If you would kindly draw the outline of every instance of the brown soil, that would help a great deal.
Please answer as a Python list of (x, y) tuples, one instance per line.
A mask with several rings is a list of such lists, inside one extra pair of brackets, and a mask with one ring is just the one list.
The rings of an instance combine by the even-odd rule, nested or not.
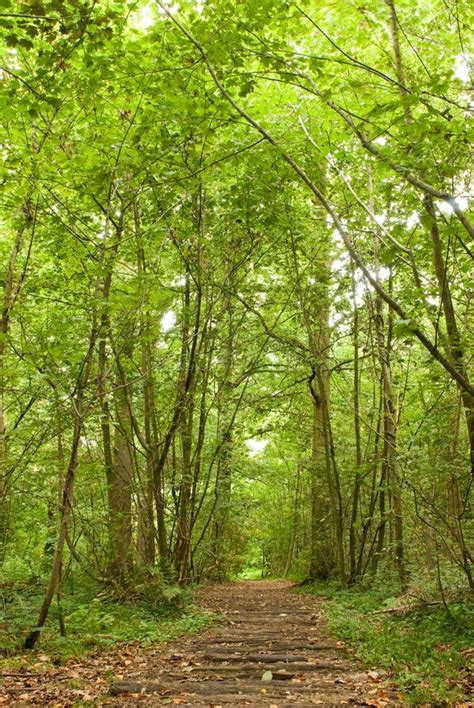
[[(384, 706), (401, 704), (390, 697), (377, 672), (363, 670), (342, 644), (329, 636), (322, 620), (319, 598), (293, 593), (287, 581), (246, 581), (239, 583), (207, 586), (198, 593), (198, 603), (202, 608), (225, 614), (222, 621), (192, 637), (185, 637), (171, 643), (158, 645), (151, 650), (123, 647), (109, 653), (70, 664), (56, 671), (26, 674), (13, 680), (12, 689), (8, 694), (8, 682), (0, 692), (9, 705), (47, 705), (54, 706), (87, 705), (156, 706), (165, 703), (192, 706), (259, 705), (276, 708), (295, 705), (334, 705)], [(110, 686), (104, 673), (104, 668), (115, 677)], [(72, 688), (75, 680), (84, 684), (80, 689)]]

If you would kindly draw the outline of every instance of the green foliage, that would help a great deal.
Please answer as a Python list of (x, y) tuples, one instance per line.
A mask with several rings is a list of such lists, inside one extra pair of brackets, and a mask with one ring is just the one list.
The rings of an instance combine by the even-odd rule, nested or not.
[[(178, 588), (167, 588), (167, 599), (140, 600), (135, 597), (120, 600), (104, 594), (102, 588), (87, 585), (67, 594), (60, 602), (67, 633), (66, 637), (60, 636), (58, 628), (59, 610), (57, 603), (52, 607), (50, 624), (42, 631), (41, 652), (54, 662), (62, 662), (73, 656), (79, 656), (97, 647), (106, 648), (121, 642), (136, 643), (142, 646), (171, 639), (196, 632), (212, 623), (214, 616), (197, 611), (188, 592), (183, 602), (182, 593)], [(4, 655), (6, 664), (21, 661), (21, 646), (42, 601), (42, 584), (38, 581), (2, 587), (1, 595), (0, 622), (0, 656)], [(177, 596), (181, 596), (181, 601), (177, 604)]]
[(262, 578), (262, 568), (258, 567), (245, 567), (237, 574), (237, 579), (242, 580), (258, 580)]
[(384, 669), (396, 688), (400, 689), (408, 702), (416, 705), (425, 704), (453, 704), (457, 701), (468, 700), (469, 670), (469, 657), (461, 652), (472, 647), (474, 640), (474, 607), (466, 602), (449, 604), (449, 613), (442, 604), (398, 613), (383, 612), (393, 606), (397, 590), (397, 585), (378, 582), (371, 586), (359, 586), (343, 591), (335, 584), (316, 584), (311, 587), (311, 592), (329, 599), (322, 606), (331, 630), (351, 647), (367, 668)]
[[(396, 524), (404, 528), (406, 568), (439, 591), (471, 583), (469, 540), (474, 526), (466, 512), (472, 487), (467, 403), (454, 379), (472, 359), (472, 248), (466, 228), (472, 184), (466, 47), (472, 9), (466, 0), (395, 0), (397, 22), (390, 22), (390, 3), (371, 0), (362, 3), (270, 0), (179, 2), (176, 17), (207, 51), (212, 72), (189, 37), (149, 0), (4, 0), (0, 20), (0, 178), (2, 187), (0, 229), (0, 562), (6, 582), (4, 603), (5, 651), (13, 651), (34, 619), (51, 568), (62, 500), (72, 503), (63, 561), (63, 609), (70, 636), (64, 646), (154, 637), (155, 613), (165, 627), (167, 612), (176, 612), (185, 626), (189, 597), (175, 584), (211, 578), (279, 576), (333, 579), (342, 555), (358, 577), (394, 569)], [(54, 645), (58, 610), (56, 605), (42, 637), (45, 648)], [(78, 572), (105, 581), (92, 592), (76, 579)], [(123, 600), (119, 605), (99, 592), (111, 584)], [(62, 487), (68, 469), (75, 476), (65, 497)], [(246, 446), (249, 440), (267, 445), (254, 455)], [(336, 217), (348, 232), (345, 242), (334, 228)], [(448, 193), (466, 208), (461, 220)], [(85, 377), (82, 406), (75, 398)]]

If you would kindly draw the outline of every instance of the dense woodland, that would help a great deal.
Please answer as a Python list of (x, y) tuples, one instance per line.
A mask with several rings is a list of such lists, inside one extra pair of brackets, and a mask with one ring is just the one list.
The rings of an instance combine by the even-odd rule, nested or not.
[(170, 5), (160, 0), (3, 0), (0, 14), (1, 106), (0, 559), (5, 586), (35, 578), (43, 597), (39, 615), (29, 617), (25, 645), (33, 648), (51, 609), (83, 577), (127, 598), (150, 586), (162, 597), (169, 588), (243, 574), (337, 581), (344, 589), (390, 576), (401, 594), (417, 587), (446, 604), (473, 589), (471, 491), (474, 470), (473, 289), (474, 228), (468, 205), (472, 194), (470, 35), (472, 8), (467, 0), (300, 0), (207, 0)]

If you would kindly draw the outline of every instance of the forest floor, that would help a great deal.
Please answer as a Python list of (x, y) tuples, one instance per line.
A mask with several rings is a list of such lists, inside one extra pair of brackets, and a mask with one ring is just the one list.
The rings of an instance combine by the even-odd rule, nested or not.
[(238, 583), (207, 586), (198, 592), (197, 603), (204, 612), (222, 613), (222, 621), (193, 636), (145, 648), (135, 645), (122, 645), (114, 649), (90, 654), (86, 657), (69, 661), (57, 667), (41, 663), (41, 655), (32, 667), (3, 672), (0, 693), (0, 703), (11, 706), (147, 705), (172, 704), (195, 706), (246, 705), (262, 705), (278, 707), (293, 705), (342, 705), (385, 706), (401, 704), (402, 698), (388, 689), (378, 671), (364, 670), (342, 643), (329, 636), (322, 615), (320, 598), (291, 592), (291, 583), (283, 581), (246, 581)]

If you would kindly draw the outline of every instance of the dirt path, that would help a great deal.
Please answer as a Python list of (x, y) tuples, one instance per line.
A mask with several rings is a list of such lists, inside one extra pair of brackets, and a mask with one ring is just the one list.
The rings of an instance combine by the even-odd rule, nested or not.
[(157, 692), (144, 700), (149, 705), (156, 705), (165, 700), (190, 706), (251, 705), (281, 706), (298, 705), (338, 705), (343, 704), (379, 706), (388, 705), (388, 698), (376, 675), (371, 678), (353, 659), (349, 659), (341, 644), (328, 636), (322, 625), (318, 600), (309, 596), (298, 595), (290, 591), (290, 582), (247, 581), (242, 583), (208, 587), (201, 594), (200, 601), (202, 606), (225, 613), (226, 622), (187, 641), (185, 646), (180, 644), (154, 668), (146, 683), (142, 673), (138, 676), (131, 670), (125, 681), (113, 683), (112, 692), (118, 694), (129, 689), (138, 694), (141, 690)]
[[(99, 658), (94, 672), (94, 658), (63, 667), (56, 674), (44, 672), (40, 678), (31, 676), (12, 693), (10, 705), (87, 705), (156, 706), (166, 703), (193, 706), (258, 705), (277, 707), (296, 705), (351, 705), (378, 706), (398, 705), (388, 695), (376, 673), (363, 671), (361, 667), (344, 649), (342, 645), (327, 635), (320, 614), (320, 601), (316, 598), (292, 593), (287, 582), (247, 581), (241, 583), (211, 586), (200, 591), (198, 601), (203, 608), (225, 613), (225, 620), (206, 631), (146, 650), (128, 652), (123, 648)], [(77, 678), (88, 679), (84, 689), (71, 688), (69, 667)], [(103, 666), (107, 666), (116, 678), (108, 689)], [(96, 675), (101, 665), (102, 676)], [(59, 680), (61, 690), (55, 690)]]

